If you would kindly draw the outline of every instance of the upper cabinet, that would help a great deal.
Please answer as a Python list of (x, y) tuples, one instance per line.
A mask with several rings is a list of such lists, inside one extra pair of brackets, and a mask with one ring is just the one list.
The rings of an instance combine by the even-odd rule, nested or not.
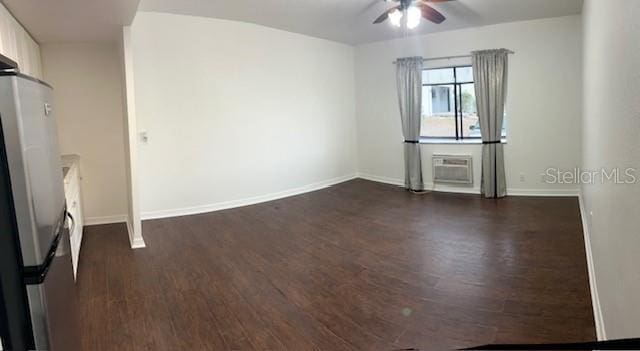
[(42, 79), (42, 69), (39, 45), (35, 41), (2, 4), (0, 4), (0, 53), (12, 59), (18, 63), (21, 72), (36, 78)]

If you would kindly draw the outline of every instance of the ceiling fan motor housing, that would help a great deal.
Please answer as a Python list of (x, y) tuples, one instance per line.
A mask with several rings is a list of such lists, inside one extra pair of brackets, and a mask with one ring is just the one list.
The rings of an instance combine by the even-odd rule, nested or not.
[(426, 19), (434, 23), (439, 24), (446, 20), (445, 16), (435, 9), (431, 7), (428, 3), (442, 3), (456, 0), (385, 0), (385, 2), (393, 2), (399, 5), (390, 8), (377, 18), (373, 23), (376, 24), (381, 23), (388, 19), (390, 15), (398, 11), (405, 13), (413, 6), (419, 9), (422, 18)]

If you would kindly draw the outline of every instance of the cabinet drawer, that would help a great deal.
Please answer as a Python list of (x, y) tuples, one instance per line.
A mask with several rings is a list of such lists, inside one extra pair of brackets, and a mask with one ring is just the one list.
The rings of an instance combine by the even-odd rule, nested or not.
[(67, 211), (72, 215), (76, 225), (77, 223), (78, 225), (78, 221), (81, 220), (80, 215), (81, 217), (81, 212), (80, 205), (79, 196), (76, 194), (77, 195), (67, 199)]
[(79, 191), (80, 193), (79, 187), (75, 183), (69, 186), (65, 186), (65, 197), (67, 202), (67, 206), (70, 207), (74, 200), (75, 201), (79, 202)]
[(76, 155), (62, 155), (63, 165), (65, 198), (68, 212), (73, 219), (73, 226), (70, 230), (70, 236), (71, 252), (74, 276), (76, 275), (78, 267), (83, 230), (83, 215), (81, 199), (81, 183), (79, 167), (79, 157)]
[(74, 279), (77, 275), (77, 269), (79, 261), (80, 250), (82, 238), (82, 232), (83, 228), (75, 219), (80, 217), (80, 213), (77, 206), (74, 208), (70, 208), (69, 213), (74, 219), (74, 221), (72, 229), (70, 233), (70, 244), (71, 254), (73, 267)]
[(79, 171), (77, 166), (74, 166), (69, 169), (68, 173), (65, 177), (64, 179), (64, 183), (65, 193), (69, 193), (69, 194), (78, 192), (79, 187), (80, 179)]

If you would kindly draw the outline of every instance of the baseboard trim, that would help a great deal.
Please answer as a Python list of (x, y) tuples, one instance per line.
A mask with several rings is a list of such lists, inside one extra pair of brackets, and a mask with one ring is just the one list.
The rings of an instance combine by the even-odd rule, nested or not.
[(143, 220), (158, 219), (163, 218), (184, 216), (211, 212), (245, 206), (266, 202), (315, 191), (326, 188), (333, 185), (357, 178), (356, 173), (319, 182), (310, 184), (300, 187), (279, 192), (273, 193), (247, 198), (205, 205), (184, 208), (165, 210), (142, 212), (141, 217)]
[(439, 192), (457, 193), (468, 194), (480, 194), (480, 188), (474, 187), (449, 185), (445, 184), (425, 183), (424, 186), (425, 190)]
[[(442, 184), (426, 183), (424, 185), (424, 189), (428, 191), (447, 192), (456, 193), (479, 194), (480, 190), (479, 188), (467, 187), (460, 187)], [(400, 179), (393, 178), (380, 176), (364, 173), (358, 173), (357, 177), (363, 179), (372, 181), (382, 183), (404, 187), (404, 180)]]
[(577, 197), (580, 195), (580, 191), (577, 189), (522, 189), (514, 188), (510, 189), (508, 188), (506, 193), (510, 196), (521, 196), (544, 197)]
[(127, 226), (128, 234), (131, 248), (136, 249), (145, 248), (146, 244), (141, 236), (140, 237), (136, 237), (130, 220), (127, 220), (126, 224)]
[(585, 250), (587, 260), (588, 272), (591, 295), (597, 338), (600, 341), (606, 340), (606, 334), (599, 297), (598, 292), (594, 264), (590, 239), (590, 235), (589, 226), (587, 218), (588, 214), (586, 210), (582, 192), (580, 192), (578, 197), (579, 201), (579, 206), (582, 222)]
[(362, 173), (357, 173), (357, 178), (359, 178), (376, 182), (394, 185), (399, 186), (404, 186), (404, 180), (400, 179), (393, 178), (373, 175), (372, 174)]
[[(508, 196), (556, 197), (577, 197), (580, 193), (579, 189), (527, 189), (509, 188), (507, 191)], [(430, 191), (456, 193), (471, 194), (480, 194), (480, 187), (468, 187), (443, 184), (425, 183), (424, 189)], [(374, 175), (365, 173), (358, 173), (358, 178), (388, 184), (400, 186), (404, 186), (404, 180), (400, 179)]]
[(108, 224), (128, 222), (128, 216), (126, 215), (116, 215), (112, 216), (106, 216), (92, 217), (88, 217), (84, 219), (84, 224), (85, 226), (96, 225)]

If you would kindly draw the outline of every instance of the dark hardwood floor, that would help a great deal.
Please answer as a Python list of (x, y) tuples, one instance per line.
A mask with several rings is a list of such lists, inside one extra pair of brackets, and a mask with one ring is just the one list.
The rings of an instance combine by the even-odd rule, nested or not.
[(200, 215), (143, 222), (147, 249), (130, 250), (124, 224), (86, 227), (77, 283), (82, 314), (84, 350), (391, 350), (411, 347), (426, 350), (446, 349), (496, 342), (563, 342), (595, 340), (595, 335), (579, 209), (576, 198), (508, 198), (496, 201), (477, 196), (436, 193), (414, 195), (392, 186), (357, 179), (320, 191), (263, 204)]

